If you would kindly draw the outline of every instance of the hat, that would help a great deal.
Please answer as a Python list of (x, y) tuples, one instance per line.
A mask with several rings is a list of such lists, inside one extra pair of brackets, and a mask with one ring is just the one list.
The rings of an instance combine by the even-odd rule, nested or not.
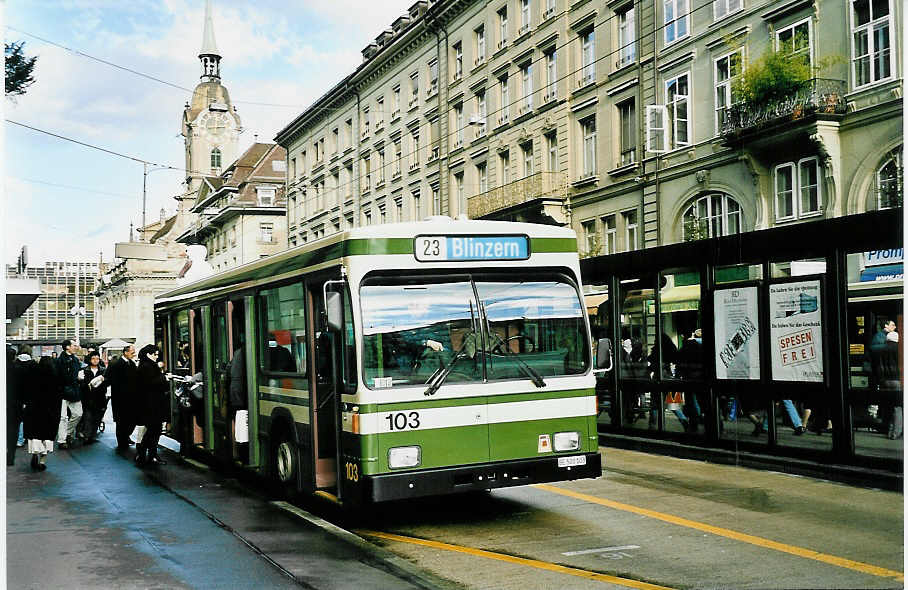
[(887, 341), (898, 343), (899, 341), (899, 336), (898, 332), (894, 331), (888, 332), (886, 337)]

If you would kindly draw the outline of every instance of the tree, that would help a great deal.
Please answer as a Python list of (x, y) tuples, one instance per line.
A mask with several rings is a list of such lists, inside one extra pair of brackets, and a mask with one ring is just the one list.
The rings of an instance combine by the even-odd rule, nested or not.
[(37, 56), (31, 57), (27, 57), (23, 52), (24, 41), (5, 43), (5, 89), (7, 96), (15, 96), (24, 94), (27, 88), (33, 84), (35, 80), (32, 74), (37, 60)]

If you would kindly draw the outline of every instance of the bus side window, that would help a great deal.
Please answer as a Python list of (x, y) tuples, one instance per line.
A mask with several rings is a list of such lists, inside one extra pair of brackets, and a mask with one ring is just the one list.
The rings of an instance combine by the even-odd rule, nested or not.
[(273, 289), (262, 290), (259, 295), (259, 306), (264, 347), (262, 358), (263, 370), (267, 372), (295, 373), (305, 376), (307, 372), (306, 331), (303, 290), (301, 283), (293, 283)]
[(356, 349), (355, 345), (352, 302), (349, 289), (344, 288), (344, 323), (342, 339), (342, 344), (343, 352), (342, 359), (343, 363), (342, 372), (345, 388), (348, 393), (354, 393), (357, 387), (356, 376)]

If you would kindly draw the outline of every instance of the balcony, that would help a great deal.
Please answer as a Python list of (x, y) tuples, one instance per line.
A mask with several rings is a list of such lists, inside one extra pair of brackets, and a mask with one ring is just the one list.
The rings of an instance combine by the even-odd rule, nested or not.
[(413, 160), (409, 165), (409, 172), (412, 172), (418, 169), (420, 165), (418, 160)]
[(499, 41), (497, 45), (497, 49), (500, 50), (507, 46), (508, 42), (506, 38), (504, 38)]
[(418, 94), (414, 94), (412, 98), (410, 99), (408, 104), (408, 108), (411, 109), (415, 108), (418, 104)]
[(780, 100), (766, 104), (739, 103), (728, 107), (722, 114), (721, 119), (720, 134), (728, 141), (740, 140), (744, 136), (766, 127), (785, 122), (815, 120), (819, 118), (840, 118), (845, 114), (847, 105), (845, 100), (846, 82), (841, 80), (815, 78), (802, 83), (800, 87), (789, 96)]
[(591, 72), (587, 72), (580, 75), (578, 81), (578, 88), (582, 88), (592, 84), (595, 82), (595, 73)]
[(462, 78), (463, 74), (462, 71), (455, 71), (453, 75), (453, 81), (458, 81)]
[(469, 218), (476, 219), (513, 207), (539, 200), (554, 200), (563, 203), (567, 194), (567, 189), (563, 174), (559, 172), (540, 172), (468, 198), (467, 203), (467, 213)]
[(384, 127), (384, 119), (380, 119), (375, 122), (375, 131), (376, 133), (383, 129)]
[(400, 118), (400, 109), (398, 108), (393, 111), (391, 117), (391, 121), (395, 121)]
[(509, 123), (509, 116), (508, 112), (503, 114), (499, 115), (497, 122), (497, 126), (501, 126), (505, 125)]
[[(438, 92), (438, 88), (437, 79), (436, 80), (432, 80), (426, 90), (426, 97), (428, 98), (434, 96)], [(413, 107), (413, 102), (412, 100), (410, 106)], [(413, 98), (416, 100), (416, 97)]]
[(480, 55), (474, 59), (474, 67), (478, 67), (479, 66), (485, 62), (485, 56), (486, 55), (482, 54)]
[(544, 94), (543, 100), (545, 103), (552, 102), (557, 100), (557, 88), (553, 88)]
[(554, 6), (546, 9), (543, 14), (543, 20), (547, 20), (548, 18), (552, 17), (556, 14), (557, 10)]
[(430, 154), (427, 160), (427, 163), (431, 163), (439, 159), (440, 153), (440, 147), (436, 145), (431, 148)]
[(370, 136), (370, 131), (368, 126), (366, 126), (363, 130), (361, 134), (362, 139), (366, 139)]
[(523, 24), (519, 29), (518, 33), (518, 37), (521, 37), (526, 34), (530, 32), (531, 28), (531, 26), (528, 22), (527, 24)]

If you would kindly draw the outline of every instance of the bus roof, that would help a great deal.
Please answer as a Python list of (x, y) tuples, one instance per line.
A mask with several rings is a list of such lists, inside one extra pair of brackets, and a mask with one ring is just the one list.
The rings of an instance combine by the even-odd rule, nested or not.
[(175, 288), (156, 297), (157, 303), (180, 298), (189, 294), (199, 294), (236, 284), (273, 277), (333, 260), (340, 262), (343, 257), (353, 255), (364, 255), (413, 254), (413, 237), (424, 235), (525, 235), (532, 240), (543, 240), (556, 246), (548, 251), (576, 252), (576, 233), (571, 229), (558, 226), (513, 222), (455, 219), (445, 216), (434, 216), (418, 222), (393, 223), (353, 228), (237, 267)]

